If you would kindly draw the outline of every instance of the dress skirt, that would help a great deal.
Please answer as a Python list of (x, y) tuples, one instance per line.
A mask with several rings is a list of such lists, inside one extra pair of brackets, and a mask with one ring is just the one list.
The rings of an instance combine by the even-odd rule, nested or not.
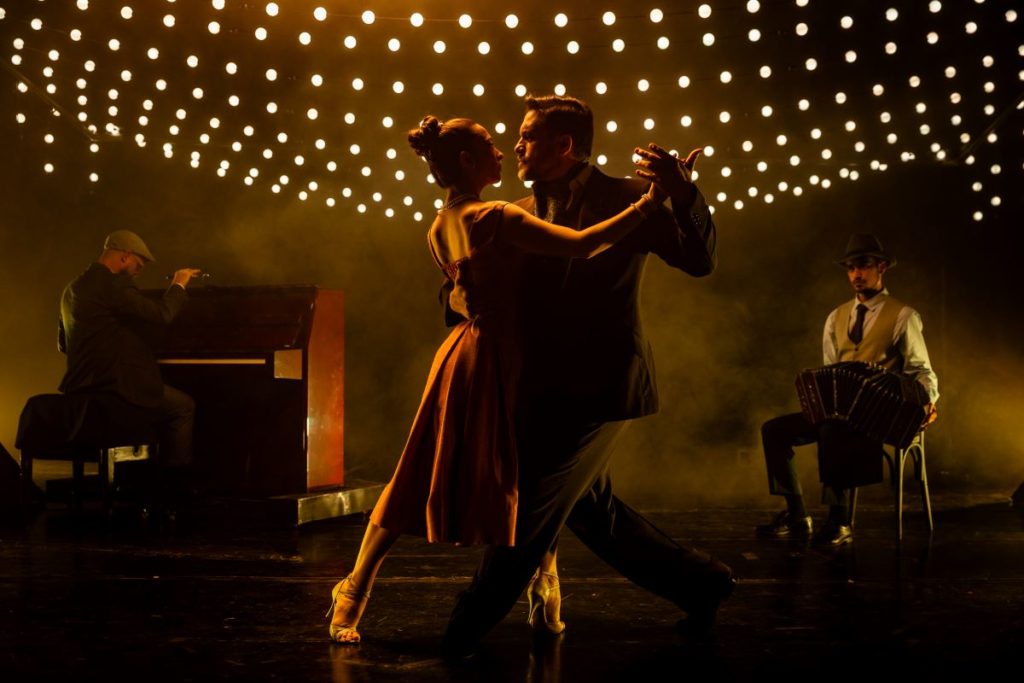
[(512, 419), (517, 371), (514, 354), (508, 352), (503, 335), (490, 332), (476, 319), (456, 325), (435, 355), (422, 398), (397, 468), (371, 515), (371, 522), (390, 531), (427, 537), (430, 542), (444, 541), (460, 544), (513, 545), (517, 503), (517, 460)]

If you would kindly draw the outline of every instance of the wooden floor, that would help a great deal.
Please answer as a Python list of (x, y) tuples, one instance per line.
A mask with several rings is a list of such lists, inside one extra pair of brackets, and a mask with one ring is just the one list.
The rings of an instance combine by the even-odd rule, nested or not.
[(328, 643), (324, 617), (331, 587), (353, 560), (363, 528), (359, 517), (294, 528), (227, 513), (215, 504), (169, 524), (141, 525), (131, 509), (122, 509), (110, 524), (94, 509), (77, 518), (55, 504), (28, 522), (8, 515), (0, 534), (0, 673), (2, 681), (77, 680), (270, 681), (559, 681), (764, 680), (765, 675), (807, 680), (884, 680), (898, 671), (932, 679), (986, 680), (1002, 665), (1019, 674), (1024, 664), (1024, 524), (1004, 495), (936, 495), (936, 532), (930, 541), (920, 512), (907, 510), (905, 541), (895, 541), (893, 510), (884, 500), (860, 506), (854, 543), (836, 552), (821, 552), (795, 542), (756, 540), (751, 530), (773, 511), (742, 509), (653, 512), (649, 516), (675, 539), (710, 550), (733, 566), (741, 583), (722, 609), (714, 640), (695, 640), (676, 631), (677, 609), (622, 580), (567, 532), (561, 542), (564, 637), (534, 639), (525, 622), (525, 601), (488, 637), (478, 658), (454, 666), (438, 658), (439, 639), (454, 597), (468, 581), (480, 552), (402, 538), (384, 567), (362, 626), (364, 643), (355, 649)]

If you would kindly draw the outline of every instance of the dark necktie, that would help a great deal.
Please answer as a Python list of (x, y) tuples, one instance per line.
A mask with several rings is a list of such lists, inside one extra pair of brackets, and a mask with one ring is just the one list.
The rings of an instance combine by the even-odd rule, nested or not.
[(850, 340), (857, 344), (858, 344), (862, 341), (864, 329), (864, 320), (868, 307), (862, 303), (856, 307), (857, 315), (854, 325), (849, 334)]

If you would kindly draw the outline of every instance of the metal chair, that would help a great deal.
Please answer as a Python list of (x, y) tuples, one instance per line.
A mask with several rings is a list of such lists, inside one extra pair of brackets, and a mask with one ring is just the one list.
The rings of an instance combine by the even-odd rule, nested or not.
[[(902, 541), (903, 535), (903, 484), (905, 464), (908, 458), (912, 459), (914, 463), (914, 479), (919, 483), (923, 504), (927, 519), (929, 534), (934, 531), (934, 527), (925, 460), (924, 431), (922, 428), (915, 436), (911, 443), (906, 448), (896, 448), (891, 455), (888, 451), (883, 451), (890, 470), (890, 483), (894, 494), (897, 517), (897, 538)], [(856, 509), (857, 489), (854, 488), (851, 495), (851, 522)]]

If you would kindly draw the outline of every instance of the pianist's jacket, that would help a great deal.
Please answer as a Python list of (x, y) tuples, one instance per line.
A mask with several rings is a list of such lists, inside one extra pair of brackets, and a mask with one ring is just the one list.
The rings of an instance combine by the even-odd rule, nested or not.
[(59, 389), (67, 394), (90, 393), (114, 393), (134, 405), (151, 408), (159, 404), (163, 395), (163, 384), (154, 352), (154, 342), (159, 331), (174, 318), (188, 298), (185, 288), (175, 285), (170, 286), (160, 300), (148, 299), (136, 287), (131, 276), (126, 273), (113, 274), (101, 263), (94, 263), (65, 288), (61, 300), (57, 347), (67, 355), (67, 370)]

